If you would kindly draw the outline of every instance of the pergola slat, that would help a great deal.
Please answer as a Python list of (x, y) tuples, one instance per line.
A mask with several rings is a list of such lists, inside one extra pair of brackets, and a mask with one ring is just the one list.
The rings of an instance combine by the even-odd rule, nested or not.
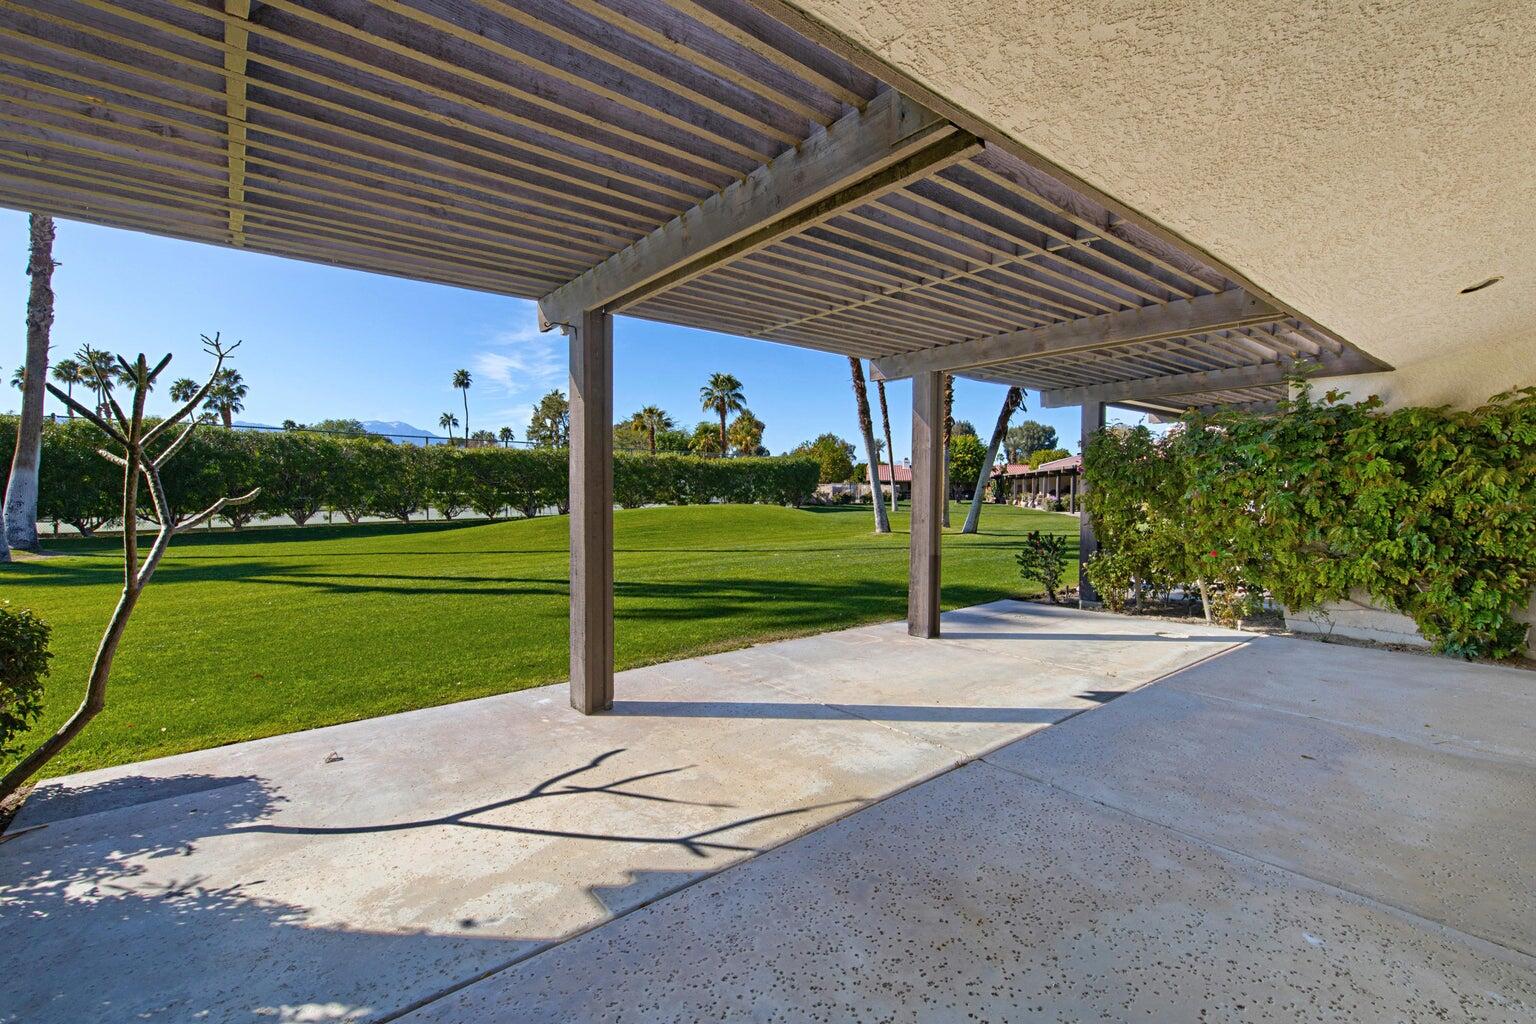
[(1140, 341), (1183, 337), (1223, 327), (1270, 322), (1284, 316), (1241, 290), (1234, 290), (1157, 306), (1150, 306), (967, 341), (883, 360), (876, 365), (876, 373), (889, 380), (934, 370), (953, 371), (998, 364), (1050, 353), (1090, 351)]
[[(939, 165), (969, 156), (980, 144), (893, 91), (874, 99), (866, 110), (850, 114), (745, 179), (730, 186), (540, 300), (541, 315), (547, 323), (566, 323), (585, 309), (623, 306), (663, 282), (673, 284), (708, 271), (709, 259), (732, 247), (731, 255), (743, 255), (867, 197), (866, 189), (901, 187), (902, 178), (872, 185), (878, 175), (899, 167), (907, 176), (929, 173)], [(814, 207), (832, 197), (841, 201), (824, 212)], [(764, 224), (778, 229), (779, 235), (765, 231)], [(744, 243), (751, 235), (757, 239), (757, 246)]]
[(1305, 363), (1272, 363), (1160, 376), (1053, 391), (1043, 391), (1040, 396), (1042, 406), (1048, 408), (1077, 405), (1091, 401), (1113, 402), (1193, 394), (1229, 388), (1283, 383), (1295, 375), (1330, 377), (1369, 372), (1375, 368), (1374, 362), (1351, 356), (1317, 361), (1309, 365)]

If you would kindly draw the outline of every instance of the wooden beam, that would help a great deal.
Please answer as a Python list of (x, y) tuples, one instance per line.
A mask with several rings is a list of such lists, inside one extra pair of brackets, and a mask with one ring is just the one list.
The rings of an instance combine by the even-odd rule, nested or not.
[(937, 638), (940, 634), (941, 527), (944, 496), (944, 476), (942, 374), (924, 372), (913, 380), (912, 483), (910, 502), (910, 543), (908, 620), (909, 634), (924, 638)]
[(1281, 320), (1286, 314), (1238, 289), (1209, 295), (1067, 321), (960, 342), (876, 360), (874, 373), (888, 381), (931, 371), (952, 372), (1065, 353), (1091, 351), (1140, 342), (1162, 340)]
[[(1098, 543), (1091, 519), (1085, 510), (1080, 512), (1079, 563), (1079, 606), (1097, 606), (1101, 600), (1089, 581), (1084, 568), (1098, 549)], [(1084, 402), (1081, 411), (1080, 450), (1084, 453), (1093, 434), (1104, 428), (1106, 421), (1106, 408), (1104, 402)], [(1085, 471), (1078, 476), (1078, 505), (1082, 507), (1082, 497), (1090, 490), (1090, 482)]]
[(807, 141), (691, 208), (540, 300), (540, 318), (545, 327), (572, 322), (584, 310), (598, 308), (617, 310), (658, 291), (690, 280), (723, 262), (772, 243), (783, 236), (834, 216), (838, 211), (888, 192), (980, 151), (980, 142), (892, 90), (871, 101), (866, 110), (850, 113)]
[(243, 23), (249, 19), (251, 0), (224, 0), (224, 11), (234, 19), (224, 23), (224, 40), (227, 47), (223, 53), (223, 63), (225, 74), (225, 109), (227, 132), (227, 194), (230, 205), (228, 221), (231, 244), (237, 246), (244, 245), (244, 213), (247, 134), (246, 73), (248, 58), (249, 31)]
[[(1206, 415), (1210, 415), (1222, 412), (1232, 412), (1258, 416), (1269, 416), (1279, 412), (1279, 403), (1275, 401), (1255, 401), (1223, 404), (1213, 404), (1194, 407), (1196, 412)], [(1162, 410), (1148, 410), (1149, 421), (1155, 424), (1178, 423), (1184, 413)]]
[(1300, 373), (1310, 377), (1333, 377), (1374, 371), (1377, 365), (1374, 360), (1352, 353), (1315, 361), (1306, 360), (1220, 369), (1045, 391), (1040, 392), (1041, 407), (1052, 408), (1076, 405), (1092, 401), (1112, 403), (1279, 384)]
[(572, 707), (586, 715), (612, 708), (614, 692), (613, 569), (612, 346), (612, 315), (602, 311), (587, 311), (570, 332), (569, 384), (570, 388), (569, 489), (570, 513), (570, 698)]

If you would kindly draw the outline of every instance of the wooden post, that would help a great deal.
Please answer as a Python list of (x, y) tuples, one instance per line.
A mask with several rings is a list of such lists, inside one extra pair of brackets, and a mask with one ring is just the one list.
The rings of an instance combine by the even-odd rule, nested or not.
[(569, 475), (570, 536), (570, 698), (572, 707), (586, 715), (612, 708), (614, 683), (613, 582), (612, 315), (605, 311), (583, 312), (570, 337), (569, 376), (570, 398)]
[(913, 376), (912, 472), (908, 622), (910, 635), (936, 639), (940, 634), (941, 525), (944, 496), (944, 478), (942, 373), (926, 372)]
[[(1079, 606), (1095, 606), (1099, 604), (1099, 596), (1088, 581), (1084, 568), (1088, 560), (1098, 547), (1090, 517), (1084, 511), (1080, 516), (1079, 585)], [(1104, 427), (1106, 406), (1104, 402), (1087, 402), (1081, 406), (1081, 445), (1084, 452), (1091, 435)], [(1082, 497), (1089, 489), (1090, 483), (1085, 473), (1081, 475), (1077, 493), (1080, 507)]]

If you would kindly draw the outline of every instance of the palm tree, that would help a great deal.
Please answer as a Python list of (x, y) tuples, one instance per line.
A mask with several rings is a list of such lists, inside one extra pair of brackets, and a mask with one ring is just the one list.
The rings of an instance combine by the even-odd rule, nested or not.
[(452, 387), (462, 390), (464, 407), (464, 419), (463, 423), (466, 442), (469, 438), (469, 418), (467, 402), (467, 393), (472, 384), (472, 378), (470, 372), (466, 369), (457, 369), (452, 376)]
[(45, 392), (51, 329), (54, 321), (54, 295), (51, 282), (55, 264), (53, 259), (54, 223), (49, 215), (34, 213), (29, 216), (29, 252), (26, 273), (30, 280), (25, 316), (25, 368), (19, 375), (22, 400), (4, 504), (4, 528), (9, 548), (36, 551), (40, 549), (37, 522)]
[(452, 440), (452, 431), (460, 424), (456, 415), (450, 412), (443, 412), (439, 418), (439, 427), (450, 434), (450, 443)]
[[(74, 359), (66, 358), (58, 361), (53, 367), (51, 373), (54, 380), (65, 387), (67, 395), (72, 399), (72, 390), (74, 385), (87, 383), (81, 365)], [(76, 416), (73, 407), (67, 405), (68, 418), (72, 419)]]
[(879, 453), (875, 443), (865, 380), (861, 362), (857, 357), (849, 356), (849, 361), (861, 435), (864, 445), (872, 482), (871, 495), (875, 519), (875, 533), (888, 534), (891, 529), (879, 480)]
[(511, 427), (503, 426), (498, 432), (497, 437), (504, 447), (509, 447), (515, 438), (515, 434)]
[(10, 381), (12, 387), (18, 390), (24, 391), (26, 378), (26, 368), (24, 365), (17, 368), (11, 376)]
[(885, 453), (892, 468), (890, 494), (890, 507), (893, 512), (897, 510), (898, 506), (897, 489), (895, 477), (895, 455), (887, 403), (886, 393), (883, 379), (877, 379), (876, 384), (885, 441)]
[(243, 399), (248, 392), (248, 387), (244, 384), (241, 374), (233, 368), (225, 367), (216, 372), (214, 383), (207, 396), (206, 406), (220, 416), (225, 427), (231, 429), (233, 416), (243, 410)]
[(648, 405), (632, 415), (627, 423), (632, 429), (644, 431), (647, 435), (650, 455), (656, 454), (656, 434), (676, 428), (675, 421), (662, 409), (654, 405)]
[(1007, 392), (981, 469), (969, 511), (961, 532), (971, 534), (977, 532), (981, 507), (993, 467), (1012, 415), (1023, 405), (1023, 393), (1020, 387), (1010, 387)]
[(113, 356), (108, 351), (97, 349), (86, 343), (79, 349), (75, 358), (79, 362), (86, 385), (96, 397), (96, 406), (99, 413), (107, 405), (107, 396), (116, 377), (116, 365)]
[(715, 412), (719, 419), (719, 445), (722, 453), (728, 452), (727, 427), (727, 418), (729, 413), (742, 411), (746, 408), (741, 382), (732, 375), (724, 373), (712, 373), (707, 384), (699, 390), (702, 409)]
[(183, 377), (173, 381), (170, 386), (169, 395), (173, 402), (181, 405), (191, 401), (196, 395), (200, 385), (192, 379)]

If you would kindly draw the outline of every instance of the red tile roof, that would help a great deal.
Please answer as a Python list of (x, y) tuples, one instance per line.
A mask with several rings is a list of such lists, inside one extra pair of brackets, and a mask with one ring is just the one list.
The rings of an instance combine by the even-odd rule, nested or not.
[[(882, 463), (879, 467), (879, 479), (882, 484), (888, 484), (892, 478), (892, 470), (894, 469), (896, 483), (911, 483), (912, 479), (911, 467), (907, 465), (899, 465), (893, 466)], [(870, 481), (870, 477), (866, 466), (866, 482)]]
[(1059, 459), (1045, 462), (1033, 470), (1026, 464), (1009, 464), (1004, 467), (996, 467), (993, 472), (994, 477), (1009, 477), (1044, 474), (1081, 472), (1081, 455), (1072, 455)]

